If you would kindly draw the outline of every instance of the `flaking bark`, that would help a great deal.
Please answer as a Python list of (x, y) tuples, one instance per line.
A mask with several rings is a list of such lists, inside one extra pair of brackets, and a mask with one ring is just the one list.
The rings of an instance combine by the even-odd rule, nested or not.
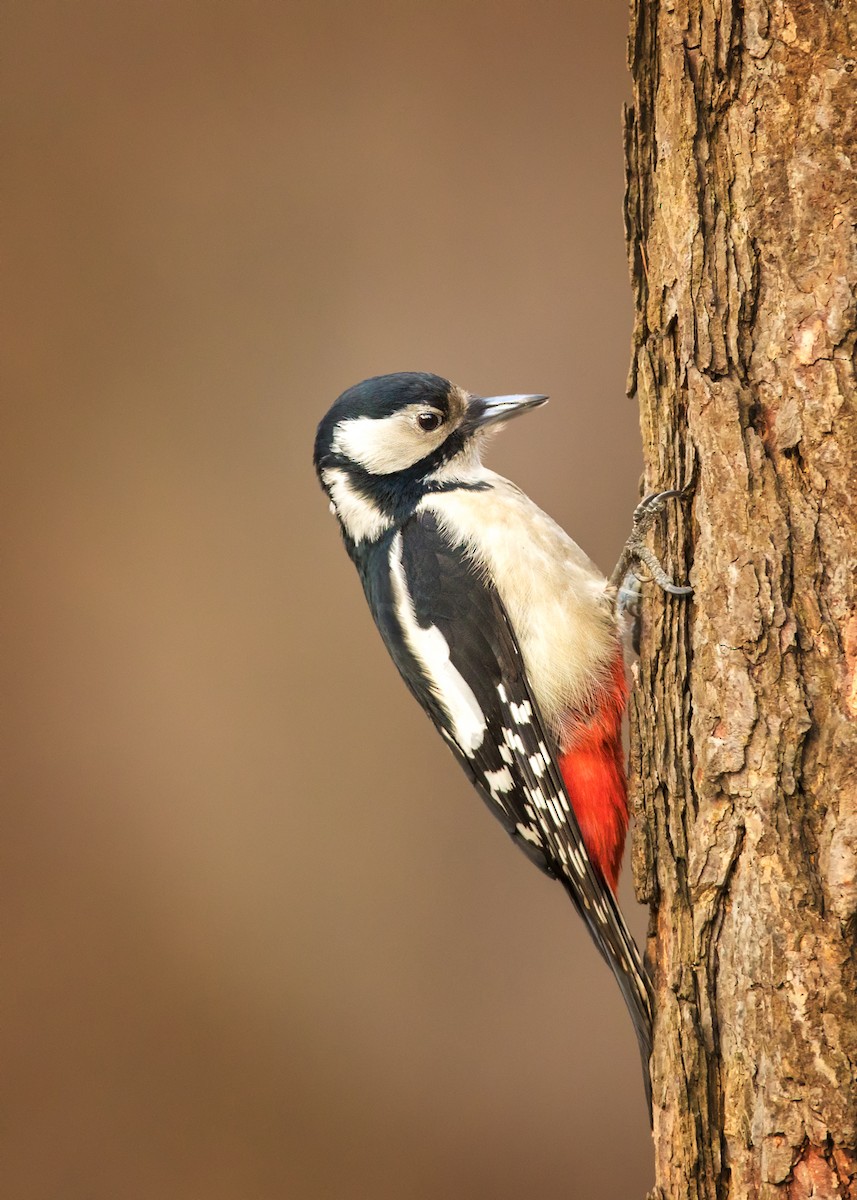
[(830, 0), (635, 0), (629, 47), (635, 99), (626, 114), (627, 236), (637, 310), (629, 387), (640, 403), (647, 490), (688, 487), (691, 501), (670, 521), (664, 556), (680, 581), (688, 571), (696, 592), (691, 604), (646, 590), (638, 682), (632, 697), (631, 785), (637, 816), (634, 872), (640, 897), (653, 907), (649, 943), (657, 996), (653, 1077), (657, 1198), (716, 1200), (857, 1197), (857, 962), (854, 955), (857, 902), (857, 416), (854, 361), (857, 314), (857, 2)]

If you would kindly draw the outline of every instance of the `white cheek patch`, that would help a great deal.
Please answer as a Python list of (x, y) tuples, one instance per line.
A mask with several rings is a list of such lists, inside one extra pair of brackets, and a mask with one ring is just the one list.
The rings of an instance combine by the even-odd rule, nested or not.
[(348, 534), (356, 544), (364, 540), (375, 540), (392, 525), (392, 521), (375, 505), (352, 487), (345, 472), (337, 468), (328, 468), (323, 471), (323, 480), (331, 495), (331, 506)]
[(332, 450), (364, 468), (372, 474), (390, 474), (409, 468), (432, 452), (445, 439), (445, 430), (434, 437), (421, 432), (413, 425), (410, 413), (400, 412), (384, 418), (356, 417), (339, 422), (335, 429), (331, 444)]
[(435, 625), (424, 629), (417, 621), (413, 604), (409, 594), (402, 559), (402, 540), (400, 532), (392, 541), (389, 555), (392, 588), (396, 612), (405, 641), (428, 678), (433, 693), (445, 710), (452, 726), (456, 743), (463, 752), (471, 758), (482, 744), (487, 726), (487, 721), (472, 690), (450, 660), (449, 646), (441, 631)]

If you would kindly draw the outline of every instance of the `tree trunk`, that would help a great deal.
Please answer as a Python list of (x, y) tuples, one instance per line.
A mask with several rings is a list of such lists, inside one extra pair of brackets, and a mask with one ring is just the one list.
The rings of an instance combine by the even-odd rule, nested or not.
[(630, 387), (639, 397), (648, 490), (688, 487), (691, 501), (666, 520), (665, 556), (680, 582), (688, 571), (696, 592), (690, 604), (646, 589), (638, 682), (632, 698), (632, 789), (638, 818), (634, 865), (639, 896), (652, 908), (649, 949), (658, 995), (653, 1071), (657, 1198), (857, 1197), (857, 962), (854, 957), (857, 898), (857, 404), (855, 393), (857, 159), (857, 2), (844, 0), (636, 0), (629, 45), (635, 102), (626, 115), (627, 233), (637, 310)]

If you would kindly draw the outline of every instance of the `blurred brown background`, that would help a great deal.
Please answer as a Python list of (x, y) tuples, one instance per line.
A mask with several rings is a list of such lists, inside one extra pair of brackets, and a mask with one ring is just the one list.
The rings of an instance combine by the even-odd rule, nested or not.
[(432, 369), (478, 392), (549, 391), (554, 402), (501, 437), (490, 463), (525, 486), (608, 570), (628, 529), (639, 473), (636, 408), (624, 395), (631, 313), (622, 235), (620, 106), (625, 94), (626, 1), (586, 2), (151, 2), (14, 0), (4, 5), (5, 419), (6, 609), (3, 818), (5, 1107), (2, 1196), (20, 1200), (267, 1200), (641, 1196), (650, 1179), (650, 1147), (635, 1041), (619, 995), (565, 898), (508, 843), (402, 685), (383, 651), (311, 469), (313, 427), (340, 390), (370, 373)]

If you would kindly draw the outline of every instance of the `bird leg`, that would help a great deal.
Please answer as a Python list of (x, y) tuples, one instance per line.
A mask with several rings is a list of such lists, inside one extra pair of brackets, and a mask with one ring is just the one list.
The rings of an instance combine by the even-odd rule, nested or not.
[(633, 513), (632, 530), (609, 581), (616, 594), (615, 604), (619, 613), (632, 608), (639, 596), (641, 582), (647, 581), (645, 577), (641, 578), (635, 569), (637, 564), (641, 564), (648, 570), (648, 580), (656, 583), (664, 591), (676, 596), (686, 596), (693, 593), (692, 587), (675, 584), (654, 553), (645, 543), (646, 535), (669, 498), (684, 497), (684, 493), (676, 488), (644, 496)]

